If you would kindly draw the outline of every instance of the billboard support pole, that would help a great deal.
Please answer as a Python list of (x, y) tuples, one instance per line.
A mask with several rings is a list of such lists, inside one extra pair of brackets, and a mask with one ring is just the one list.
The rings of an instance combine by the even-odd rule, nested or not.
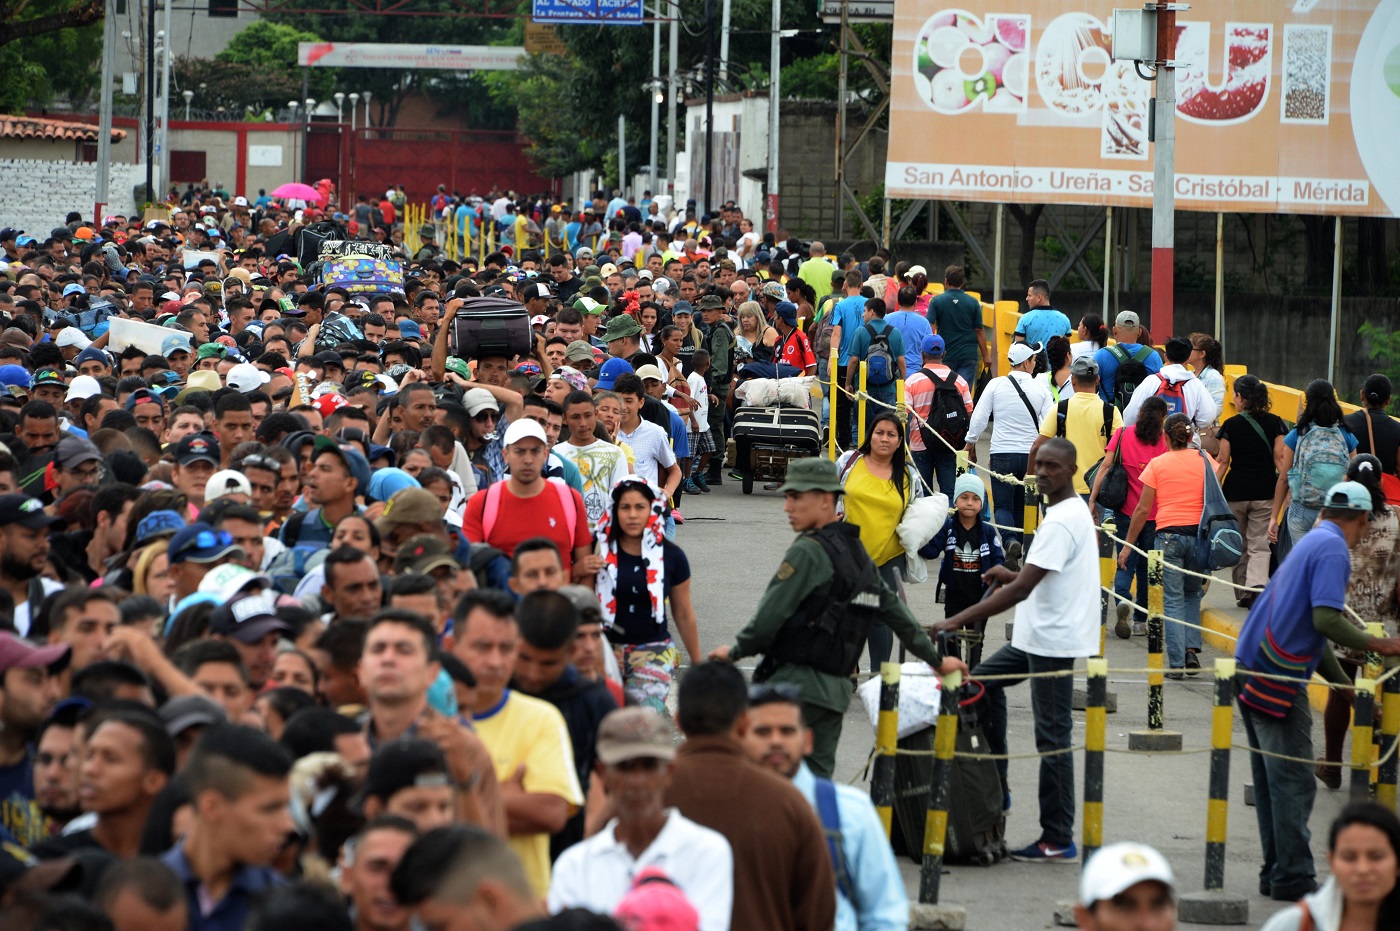
[(1214, 336), (1217, 341), (1224, 343), (1224, 284), (1223, 261), (1223, 212), (1218, 211), (1216, 227), (1216, 263)]
[(1003, 276), (1004, 226), (1005, 205), (999, 202), (996, 206), (995, 221), (995, 233), (992, 292), (992, 303), (1000, 302)]
[(1342, 218), (1339, 214), (1334, 221), (1334, 242), (1333, 275), (1329, 329), (1327, 376), (1329, 381), (1335, 386), (1336, 367), (1338, 362), (1339, 348), (1340, 311), (1343, 237)]
[(1110, 293), (1112, 289), (1112, 246), (1114, 233), (1113, 226), (1114, 211), (1112, 206), (1106, 206), (1105, 225), (1104, 270), (1103, 283), (1102, 308), (1101, 317), (1106, 321), (1110, 320)]
[(1174, 323), (1174, 129), (1176, 96), (1174, 64), (1176, 4), (1157, 2), (1157, 62), (1153, 148), (1154, 158), (1151, 302), (1151, 329), (1158, 339), (1164, 340), (1172, 336)]
[(843, 190), (845, 182), (844, 174), (846, 155), (846, 137), (848, 60), (849, 12), (848, 0), (842, 0), (840, 27), (837, 115), (835, 141), (836, 170), (835, 199), (835, 239), (841, 239), (844, 235), (844, 197)]

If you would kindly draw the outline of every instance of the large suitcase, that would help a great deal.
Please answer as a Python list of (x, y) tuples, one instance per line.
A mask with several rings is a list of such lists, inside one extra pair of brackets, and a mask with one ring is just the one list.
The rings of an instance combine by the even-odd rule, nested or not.
[(741, 475), (743, 493), (751, 494), (755, 479), (766, 481), (780, 481), (785, 478), (788, 462), (793, 459), (813, 457), (820, 453), (821, 443), (820, 418), (816, 411), (790, 407), (742, 407), (735, 411), (733, 433), (736, 450), (735, 470)]
[[(1010, 856), (1005, 840), (1004, 790), (994, 761), (955, 757), (950, 785), (944, 862), (990, 865)], [(922, 752), (917, 755), (900, 755), (896, 757), (894, 813), (891, 841), (895, 853), (905, 853), (916, 863), (921, 861), (931, 776), (935, 728), (926, 728), (898, 741), (898, 748)], [(985, 703), (980, 684), (970, 683), (963, 686), (954, 753), (990, 753), (978, 717), (978, 708)]]
[(532, 333), (527, 312), (522, 304), (498, 297), (467, 298), (452, 320), (450, 347), (455, 355), (465, 358), (480, 358), (490, 356), (503, 356), (509, 360), (517, 356), (527, 356), (532, 350)]
[(346, 255), (326, 259), (322, 267), (322, 281), (327, 288), (340, 287), (352, 294), (379, 294), (393, 292), (404, 293), (404, 276), (401, 264), (393, 260), (357, 255)]

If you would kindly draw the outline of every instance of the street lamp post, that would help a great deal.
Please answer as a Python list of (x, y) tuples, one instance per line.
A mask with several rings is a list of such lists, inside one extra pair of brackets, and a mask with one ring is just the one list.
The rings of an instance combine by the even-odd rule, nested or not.
[(185, 109), (184, 118), (187, 123), (190, 119), (190, 107), (194, 93), (191, 89), (187, 89), (181, 92), (185, 102)]
[(350, 131), (353, 133), (355, 129), (357, 112), (360, 95), (358, 92), (353, 92), (348, 95), (351, 104), (350, 119)]
[(333, 94), (337, 109), (337, 123), (343, 122), (343, 116), (342, 105), (346, 95), (340, 91)]
[(371, 125), (371, 119), (370, 104), (372, 95), (372, 91), (366, 91), (361, 94), (366, 108), (364, 126), (367, 130)]
[(316, 103), (314, 99), (308, 97), (304, 102), (303, 139), (303, 147), (301, 173), (303, 180), (307, 177), (309, 169), (309, 128)]

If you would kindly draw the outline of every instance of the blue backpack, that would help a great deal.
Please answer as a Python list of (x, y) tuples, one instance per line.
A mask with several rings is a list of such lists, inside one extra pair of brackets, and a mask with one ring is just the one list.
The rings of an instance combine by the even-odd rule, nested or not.
[(867, 367), (867, 384), (871, 386), (881, 386), (889, 384), (895, 380), (896, 372), (895, 360), (891, 348), (889, 338), (891, 327), (887, 325), (884, 330), (876, 332), (872, 323), (866, 322), (864, 326), (870, 337), (870, 341), (866, 359)]
[(832, 781), (821, 777), (815, 777), (815, 793), (817, 812), (821, 821), (839, 892), (851, 903), (855, 904), (854, 887), (845, 853), (841, 828), (836, 786)]

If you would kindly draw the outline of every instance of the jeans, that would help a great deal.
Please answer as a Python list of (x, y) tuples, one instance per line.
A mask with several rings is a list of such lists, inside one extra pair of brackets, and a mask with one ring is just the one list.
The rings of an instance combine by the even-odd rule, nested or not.
[[(1269, 883), (1275, 898), (1299, 898), (1313, 887), (1315, 876), (1308, 824), (1316, 793), (1316, 780), (1312, 763), (1298, 763), (1251, 753), (1250, 758), (1254, 788), (1256, 812), (1264, 861), (1260, 877)], [(1312, 714), (1306, 689), (1300, 689), (1285, 717), (1280, 719), (1253, 710), (1243, 703), (1239, 705), (1250, 747), (1308, 760), (1313, 760)]]
[(947, 363), (954, 373), (963, 378), (967, 385), (970, 391), (975, 391), (977, 374), (980, 360), (975, 358), (974, 359), (957, 363)]
[(913, 450), (913, 459), (916, 470), (929, 490), (935, 490), (948, 496), (950, 506), (955, 502), (954, 487), (956, 479), (956, 454), (943, 447), (938, 450)]
[(1286, 548), (1282, 543), (1282, 533), (1280, 537), (1280, 544), (1278, 557), (1280, 565), (1293, 545), (1297, 544), (1307, 532), (1311, 530), (1315, 524), (1320, 513), (1320, 509), (1306, 507), (1294, 502), (1289, 505), (1286, 514), (1285, 526), (1289, 538)]
[[(1130, 550), (1127, 568), (1116, 569), (1113, 589), (1122, 598), (1132, 597), (1132, 586), (1136, 579), (1136, 609), (1133, 615), (1133, 621), (1146, 622), (1148, 600), (1147, 559)], [(1136, 547), (1149, 552), (1154, 548), (1155, 530), (1155, 521), (1146, 521), (1135, 543)], [(1130, 514), (1114, 511), (1116, 530), (1115, 535), (1125, 539), (1131, 520)], [(1122, 546), (1118, 545), (1117, 550), (1121, 553)]]
[[(995, 523), (1004, 527), (1024, 527), (1025, 489), (1021, 486), (1008, 483), (992, 478), (991, 485)], [(1013, 475), (1019, 478), (1025, 478), (1029, 454), (992, 453), (988, 465), (996, 473)], [(1001, 529), (1003, 545), (1022, 540), (1023, 533)]]
[[(1202, 580), (1195, 576), (1173, 571), (1172, 566), (1195, 571), (1194, 556), (1196, 537), (1182, 534), (1157, 532), (1157, 544), (1162, 551), (1166, 570), (1164, 574), (1164, 611), (1167, 616), (1200, 625), (1200, 607), (1203, 595)], [(1166, 655), (1167, 665), (1172, 668), (1183, 668), (1186, 654), (1187, 649), (1201, 650), (1202, 636), (1200, 629), (1184, 626), (1169, 620), (1165, 622)]]
[[(867, 633), (867, 643), (872, 674), (878, 674), (882, 663), (889, 661), (892, 654), (894, 637), (891, 628), (882, 621), (874, 620)], [(883, 583), (893, 591), (898, 592), (900, 583), (899, 578), (904, 562), (903, 557), (897, 557), (876, 568)]]
[[(1067, 846), (1073, 842), (1075, 806), (1073, 754), (1062, 753), (1041, 758), (1039, 774), (1040, 841), (1057, 846)], [(1073, 727), (1072, 711), (1073, 681), (1071, 676), (1030, 679), (1036, 751), (1042, 753), (1071, 747)], [(1071, 669), (1075, 659), (1068, 657), (1044, 657), (1028, 653), (1007, 644), (972, 670), (972, 678), (995, 675), (1036, 673)], [(993, 754), (1007, 754), (1007, 706), (1004, 692), (1007, 686), (1017, 684), (1013, 679), (986, 684), (987, 722), (985, 736)], [(997, 765), (1004, 791), (1007, 786), (1007, 760), (998, 760)]]

